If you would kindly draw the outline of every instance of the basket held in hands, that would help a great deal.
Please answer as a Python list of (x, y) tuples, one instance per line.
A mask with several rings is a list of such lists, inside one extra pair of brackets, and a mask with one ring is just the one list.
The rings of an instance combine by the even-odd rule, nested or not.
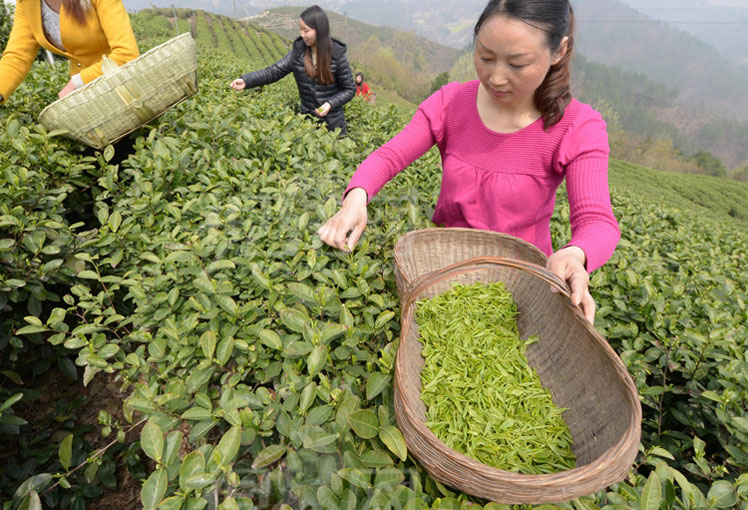
[(40, 113), (39, 120), (48, 130), (65, 129), (69, 137), (97, 149), (102, 149), (162, 114), (168, 109), (197, 93), (197, 54), (195, 41), (188, 32), (153, 48), (136, 59), (119, 66), (107, 56), (102, 57), (102, 76), (49, 105)]
[[(396, 244), (396, 272), (402, 307), (400, 340), (395, 367), (394, 384), (395, 409), (398, 426), (404, 437), (409, 451), (433, 478), (465, 493), (497, 502), (510, 504), (560, 502), (596, 492), (625, 478), (637, 455), (641, 432), (641, 408), (635, 385), (620, 358), (571, 301), (567, 285), (546, 269), (525, 259), (539, 257), (515, 238), (478, 235), (483, 240), (468, 239), (471, 234), (453, 229), (428, 229), (407, 234), (410, 238)], [(577, 458), (577, 468), (552, 474), (528, 475), (506, 471), (487, 466), (450, 448), (439, 440), (426, 426), (426, 409), (420, 397), (421, 388), (420, 373), (424, 363), (415, 314), (418, 299), (433, 297), (449, 290), (454, 282), (468, 285), (478, 282), (503, 281), (512, 294), (519, 310), (518, 325), (521, 339), (537, 335), (538, 341), (527, 346), (526, 356), (558, 407), (568, 408), (563, 415), (573, 437), (572, 449)], [(466, 242), (473, 247), (460, 246), (464, 253), (490, 250), (524, 256), (525, 260), (484, 256), (461, 261), (450, 249), (456, 242), (458, 246)], [(436, 253), (433, 264), (439, 267), (438, 258), (452, 265), (419, 274), (417, 265), (407, 266), (406, 261), (425, 262), (424, 252)], [(420, 236), (426, 236), (428, 243), (410, 243)], [(441, 230), (437, 238), (427, 230)], [(551, 285), (560, 293), (551, 293)]]

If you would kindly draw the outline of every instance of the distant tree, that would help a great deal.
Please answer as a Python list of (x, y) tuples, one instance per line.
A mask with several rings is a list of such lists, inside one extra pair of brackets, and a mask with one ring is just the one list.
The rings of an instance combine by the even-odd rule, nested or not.
[(469, 51), (460, 56), (457, 61), (449, 72), (451, 79), (462, 83), (473, 80), (477, 78), (473, 56), (473, 52)]
[(713, 156), (710, 152), (704, 151), (700, 151), (688, 158), (688, 160), (694, 162), (706, 175), (721, 176), (726, 176), (727, 172), (725, 167), (720, 160)]
[(744, 182), (748, 182), (748, 164), (747, 164), (737, 169), (732, 173), (731, 177), (736, 180)]
[(445, 71), (437, 75), (434, 80), (431, 87), (430, 94), (432, 94), (438, 90), (449, 82), (449, 72)]

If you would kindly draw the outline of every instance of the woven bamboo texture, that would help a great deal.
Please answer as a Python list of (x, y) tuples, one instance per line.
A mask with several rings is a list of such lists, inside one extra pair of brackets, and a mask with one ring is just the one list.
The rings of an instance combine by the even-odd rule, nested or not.
[[(466, 493), (500, 503), (542, 503), (568, 501), (600, 490), (625, 478), (637, 455), (641, 431), (641, 409), (635, 385), (620, 359), (608, 344), (571, 303), (566, 285), (543, 267), (524, 261), (492, 257), (479, 257), (457, 263), (421, 277), (407, 293), (401, 317), (401, 337), (397, 355), (394, 380), (396, 417), (409, 451), (436, 480)], [(477, 282), (503, 281), (513, 295), (519, 311), (518, 326), (521, 338), (538, 335), (539, 340), (528, 346), (526, 356), (557, 406), (567, 408), (563, 415), (573, 437), (572, 449), (577, 457), (577, 468), (552, 474), (526, 475), (501, 470), (484, 465), (453, 450), (440, 441), (425, 425), (425, 406), (420, 398), (421, 387), (420, 374), (423, 363), (415, 314), (416, 300), (433, 297), (450, 289), (452, 282), (470, 284)], [(559, 293), (550, 292), (551, 285), (559, 289)]]
[(119, 67), (105, 55), (102, 61), (103, 75), (48, 106), (40, 113), (39, 120), (48, 130), (66, 129), (68, 137), (97, 149), (102, 149), (162, 114), (168, 109), (197, 93), (197, 54), (195, 41), (188, 32), (155, 47), (137, 58)]
[(546, 257), (536, 246), (516, 237), (492, 231), (464, 228), (429, 228), (409, 232), (401, 236), (397, 241), (394, 248), (395, 276), (401, 303), (405, 302), (405, 291), (414, 285), (418, 278), (445, 267), (464, 260), (481, 256), (493, 256), (527, 261), (542, 266), (546, 265)]

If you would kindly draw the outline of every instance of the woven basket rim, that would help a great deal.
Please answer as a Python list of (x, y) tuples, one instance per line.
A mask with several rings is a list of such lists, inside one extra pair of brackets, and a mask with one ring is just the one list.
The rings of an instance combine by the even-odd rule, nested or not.
[[(629, 467), (636, 458), (641, 432), (640, 425), (642, 417), (642, 411), (635, 384), (623, 363), (609, 344), (583, 316), (579, 309), (573, 305), (568, 297), (562, 294), (563, 301), (577, 319), (592, 336), (613, 366), (628, 390), (625, 394), (633, 410), (629, 417), (627, 430), (618, 441), (590, 463), (567, 470), (545, 474), (526, 474), (511, 472), (488, 466), (468, 456), (454, 450), (439, 440), (420, 418), (412, 403), (400, 389), (401, 380), (405, 369), (400, 353), (403, 343), (402, 339), (415, 312), (415, 303), (422, 292), (440, 281), (457, 275), (487, 268), (489, 264), (507, 266), (528, 272), (537, 277), (544, 268), (525, 261), (519, 264), (513, 259), (498, 257), (476, 257), (444, 268), (427, 275), (432, 277), (419, 279), (415, 286), (409, 290), (401, 318), (401, 339), (396, 360), (394, 381), (395, 397), (399, 402), (413, 427), (422, 435), (432, 442), (440, 445), (439, 453), (496, 481), (513, 483), (524, 488), (536, 487), (539, 491), (543, 489), (542, 484), (552, 484), (554, 489), (567, 488), (569, 493), (574, 493), (569, 486), (576, 482), (597, 476), (600, 469), (622, 458), (630, 457)], [(605, 481), (602, 488), (616, 481)]]
[[(449, 236), (453, 234), (466, 234), (472, 237), (491, 237), (521, 245), (527, 249), (537, 253), (543, 260), (547, 256), (537, 247), (531, 243), (523, 239), (507, 234), (490, 230), (461, 227), (428, 227), (430, 228), (419, 229), (407, 232), (401, 235), (397, 240), (393, 248), (394, 259), (396, 267), (404, 267), (403, 245), (412, 239), (415, 243), (417, 238), (436, 234), (440, 236)], [(412, 287), (418, 278), (410, 279), (404, 274), (401, 276), (408, 287)]]

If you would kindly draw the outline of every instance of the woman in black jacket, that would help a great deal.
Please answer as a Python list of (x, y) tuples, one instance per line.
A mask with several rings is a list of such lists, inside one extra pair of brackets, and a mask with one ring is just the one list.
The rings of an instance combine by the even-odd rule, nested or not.
[(294, 41), (292, 48), (285, 57), (264, 69), (246, 74), (232, 82), (230, 86), (237, 91), (276, 82), (292, 71), (299, 91), (302, 113), (316, 116), (321, 121), (325, 121), (329, 131), (339, 127), (343, 135), (347, 133), (343, 106), (355, 96), (356, 88), (350, 66), (345, 55), (347, 45), (330, 37), (328, 18), (323, 10), (315, 5), (304, 10), (299, 17), (300, 37)]

